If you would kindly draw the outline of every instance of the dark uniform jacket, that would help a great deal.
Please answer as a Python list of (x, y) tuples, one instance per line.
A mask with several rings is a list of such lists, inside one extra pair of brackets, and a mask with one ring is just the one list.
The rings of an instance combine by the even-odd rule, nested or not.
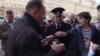
[(57, 31), (64, 31), (65, 32), (71, 29), (71, 25), (67, 24), (63, 22), (62, 25), (61, 23), (58, 29), (56, 28), (56, 24), (54, 23), (50, 25), (45, 29), (44, 34), (46, 36), (50, 35), (54, 35)]
[[(37, 22), (38, 21), (34, 20), (35, 19), (31, 17), (33, 16), (31, 16), (27, 13), (25, 13), (22, 19), (19, 20), (14, 23), (14, 27), (12, 31), (10, 31), (9, 39), (8, 39), (6, 51), (5, 56), (43, 56), (42, 53), (42, 47), (41, 40), (42, 38), (40, 34), (41, 32), (41, 28)], [(51, 50), (48, 54), (47, 56), (56, 56), (56, 55), (55, 51)]]
[[(67, 48), (61, 52), (58, 56), (80, 56), (78, 46), (76, 43), (70, 48), (70, 44), (71, 46), (70, 42), (72, 41), (73, 37), (70, 37), (70, 35), (66, 37), (59, 37), (55, 36), (54, 39), (58, 39), (60, 42), (65, 44), (65, 48)], [(63, 23), (62, 23), (58, 29), (57, 29), (55, 24), (56, 23), (52, 24), (46, 28), (45, 32), (44, 30), (44, 35), (45, 37), (49, 35), (53, 35), (58, 31), (68, 32), (71, 28), (71, 25)], [(44, 50), (45, 54), (50, 48), (51, 47), (47, 46), (45, 52)]]
[[(65, 32), (70, 30), (71, 29), (71, 25), (67, 24), (63, 22), (64, 23), (60, 24), (59, 28), (56, 28), (56, 24), (54, 23), (50, 25), (44, 30), (43, 37), (45, 37), (51, 35), (55, 35), (56, 32), (61, 31)], [(67, 45), (69, 41), (69, 39), (66, 39), (66, 37), (61, 38), (63, 37), (54, 37), (60, 40), (59, 41)], [(67, 41), (67, 42), (66, 43), (66, 41)]]

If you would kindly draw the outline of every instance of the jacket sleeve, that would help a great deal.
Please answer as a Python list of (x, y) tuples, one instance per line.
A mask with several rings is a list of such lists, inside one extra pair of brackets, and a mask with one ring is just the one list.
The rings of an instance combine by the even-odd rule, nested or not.
[(2, 40), (6, 40), (8, 36), (9, 32), (9, 28), (8, 30), (3, 23), (1, 24), (0, 25), (0, 39)]
[(95, 37), (92, 37), (91, 40), (93, 43), (100, 45), (100, 30), (97, 30), (95, 33)]
[(57, 56), (57, 54), (54, 50), (50, 50), (46, 56)]
[(10, 31), (5, 31), (7, 32), (2, 32), (0, 38), (0, 39), (5, 40), (6, 40), (8, 36)]

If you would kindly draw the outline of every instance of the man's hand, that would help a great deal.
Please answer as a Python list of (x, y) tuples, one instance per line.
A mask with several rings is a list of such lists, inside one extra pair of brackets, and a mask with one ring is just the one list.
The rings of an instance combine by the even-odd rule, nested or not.
[(54, 35), (50, 35), (46, 37), (46, 40), (50, 41), (50, 40), (54, 38)]
[(59, 31), (55, 33), (56, 36), (61, 37), (66, 37), (67, 36), (66, 32)]
[(85, 48), (90, 48), (90, 42), (92, 42), (88, 39), (84, 39), (85, 43)]
[(94, 44), (93, 43), (92, 49), (95, 51), (98, 47), (100, 45)]
[(44, 46), (48, 45), (48, 43), (54, 36), (55, 35), (50, 35), (48, 36), (44, 39), (41, 41), (43, 46)]
[(44, 38), (41, 42), (43, 46), (49, 45), (48, 44), (49, 41), (45, 39)]
[(65, 45), (62, 43), (58, 44), (55, 42), (54, 41), (52, 46), (51, 44), (52, 51), (53, 49), (57, 54), (61, 52), (64, 48)]

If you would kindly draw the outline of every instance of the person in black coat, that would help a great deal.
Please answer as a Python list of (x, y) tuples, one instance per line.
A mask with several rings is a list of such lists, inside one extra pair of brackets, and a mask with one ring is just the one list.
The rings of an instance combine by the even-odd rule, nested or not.
[(65, 11), (65, 9), (60, 7), (56, 7), (58, 8), (54, 8), (51, 12), (55, 14), (54, 15), (53, 19), (54, 23), (48, 26), (47, 27), (45, 31), (44, 32), (44, 36), (53, 35), (58, 31), (65, 31), (63, 32), (70, 30), (71, 29), (71, 25), (64, 23), (63, 20), (64, 19), (62, 13), (63, 15), (63, 11)]
[[(31, 1), (27, 4), (26, 9), (26, 11), (23, 16), (22, 19), (19, 20), (14, 23), (13, 30), (10, 31), (10, 34), (8, 38), (6, 51), (5, 56), (43, 56), (43, 55), (42, 51), (44, 46), (46, 45), (48, 41), (47, 40), (42, 38), (40, 34), (41, 34), (42, 30), (40, 26), (40, 23), (41, 25), (45, 14), (45, 9), (41, 2), (37, 1)], [(51, 47), (51, 49), (46, 56), (57, 56), (57, 54), (61, 52), (63, 50), (64, 46), (65, 45), (61, 43), (59, 44), (54, 43)]]
[[(54, 36), (56, 32), (61, 31), (65, 32), (70, 30), (71, 29), (71, 25), (64, 23), (63, 20), (64, 18), (62, 14), (64, 13), (62, 12), (66, 10), (65, 9), (60, 7), (56, 7), (58, 8), (55, 8), (50, 12), (54, 13), (54, 18), (53, 16), (54, 23), (48, 26), (47, 27), (44, 32), (43, 35), (43, 37), (45, 37), (50, 35), (52, 39), (53, 36), (53, 34)], [(70, 41), (71, 40), (66, 38), (68, 37), (53, 37), (55, 38), (51, 40), (57, 39), (60, 40), (58, 41), (65, 44), (65, 49), (67, 47)], [(49, 52), (48, 51), (50, 48), (48, 45), (47, 48), (45, 51), (45, 52)], [(64, 56), (62, 54), (59, 56)], [(50, 37), (48, 37), (48, 38), (49, 38)], [(51, 42), (52, 42), (53, 41), (51, 41)], [(50, 42), (50, 44), (51, 44), (51, 43)]]

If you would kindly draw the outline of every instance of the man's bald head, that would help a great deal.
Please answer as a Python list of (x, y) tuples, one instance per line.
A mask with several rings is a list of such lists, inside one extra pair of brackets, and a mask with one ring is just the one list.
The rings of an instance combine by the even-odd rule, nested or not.
[(69, 13), (68, 15), (69, 19), (75, 19), (75, 14), (73, 13)]

